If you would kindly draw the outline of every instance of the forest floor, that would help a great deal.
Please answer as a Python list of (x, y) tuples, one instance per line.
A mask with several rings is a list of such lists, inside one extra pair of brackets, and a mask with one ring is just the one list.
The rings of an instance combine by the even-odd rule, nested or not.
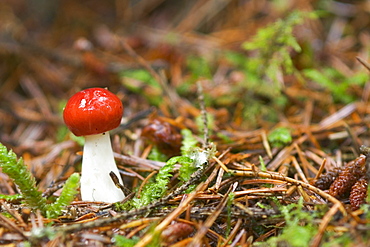
[[(42, 199), (34, 206), (27, 198), (27, 191), (20, 191), (23, 172), (15, 179), (5, 170), (7, 154), (0, 155), (0, 220), (0, 246), (318, 246), (370, 246), (370, 200), (368, 196), (370, 105), (370, 5), (369, 1), (306, 1), (229, 0), (219, 1), (194, 0), (180, 1), (175, 0), (47, 1), (4, 0), (0, 11), (0, 143), (15, 154), (33, 176)], [(93, 87), (103, 87), (116, 94), (124, 105), (122, 124), (110, 133), (116, 162), (121, 174), (127, 197), (121, 203), (83, 202), (78, 192), (56, 216), (42, 210), (42, 202), (52, 206), (61, 195), (61, 189), (72, 174), (80, 173), (84, 138), (74, 136), (64, 124), (62, 114), (67, 100), (78, 91)]]

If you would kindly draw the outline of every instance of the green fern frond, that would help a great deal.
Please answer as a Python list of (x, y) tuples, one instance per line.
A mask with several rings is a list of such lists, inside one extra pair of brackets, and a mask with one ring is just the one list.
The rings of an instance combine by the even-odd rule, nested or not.
[[(11, 150), (8, 152), (6, 147), (0, 143), (0, 167), (3, 173), (7, 174), (14, 182), (17, 186), (21, 193), (21, 198), (23, 198), (26, 204), (32, 208), (40, 210), (41, 214), (50, 218), (54, 218), (61, 214), (61, 210), (71, 202), (77, 193), (77, 189), (79, 185), (79, 174), (74, 174), (67, 180), (60, 196), (55, 203), (47, 205), (46, 198), (42, 197), (42, 193), (37, 188), (35, 179), (33, 176), (24, 164), (22, 158), (18, 159), (15, 153)], [(6, 196), (10, 199), (15, 198), (19, 198), (20, 195), (16, 195), (12, 196)]]
[(78, 173), (74, 173), (67, 179), (60, 195), (58, 199), (54, 203), (50, 204), (48, 204), (46, 212), (47, 217), (50, 218), (55, 218), (59, 216), (62, 212), (62, 210), (72, 202), (75, 196), (78, 192), (80, 177)]
[(134, 198), (133, 201), (133, 206), (136, 207), (140, 207), (146, 205), (147, 205), (153, 201), (162, 197), (166, 191), (167, 189), (168, 184), (170, 180), (171, 174), (176, 163), (176, 159), (174, 159), (178, 157), (173, 157), (161, 168), (155, 178), (155, 180), (145, 185), (140, 195), (140, 198)]
[(18, 200), (23, 198), (21, 194), (9, 195), (0, 194), (0, 200), (13, 201)]
[[(183, 140), (181, 149), (182, 153), (182, 156), (176, 156), (169, 159), (166, 163), (159, 171), (154, 180), (151, 181), (145, 185), (141, 193), (139, 198), (135, 198), (129, 203), (131, 207), (137, 208), (142, 206), (147, 205), (153, 201), (158, 199), (162, 197), (166, 193), (170, 179), (173, 171), (176, 164), (180, 164), (179, 175), (179, 179), (184, 182), (188, 180), (195, 171), (199, 169), (214, 155), (216, 151), (216, 147), (212, 144), (210, 149), (202, 150), (196, 146), (198, 142), (193, 136), (190, 130), (183, 129), (182, 132)], [(126, 205), (116, 204), (116, 208), (121, 209), (127, 209)], [(191, 190), (194, 188), (188, 188)]]
[(37, 190), (36, 183), (35, 179), (24, 164), (22, 158), (18, 159), (15, 153), (11, 149), (8, 153), (6, 147), (0, 144), (0, 166), (2, 169), (2, 171), (10, 177), (18, 187), (25, 201), (30, 207), (34, 209), (39, 209), (43, 213), (45, 213), (46, 199), (42, 197), (41, 192)]

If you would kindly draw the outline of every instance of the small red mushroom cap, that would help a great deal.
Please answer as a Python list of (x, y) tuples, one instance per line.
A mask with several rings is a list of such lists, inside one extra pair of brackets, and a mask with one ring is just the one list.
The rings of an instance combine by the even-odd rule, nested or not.
[(119, 98), (108, 90), (101, 88), (90, 88), (81, 91), (72, 96), (67, 103), (64, 110), (63, 115), (64, 122), (71, 132), (77, 136), (82, 136), (98, 134), (117, 128), (120, 124), (123, 113), (123, 105)]

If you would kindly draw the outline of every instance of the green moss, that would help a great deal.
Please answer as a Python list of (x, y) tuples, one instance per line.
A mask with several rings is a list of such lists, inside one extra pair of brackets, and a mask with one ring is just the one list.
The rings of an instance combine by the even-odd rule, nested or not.
[(347, 104), (355, 101), (358, 97), (351, 93), (351, 88), (357, 86), (363, 86), (370, 78), (368, 73), (359, 72), (354, 75), (350, 77), (345, 76), (340, 72), (332, 68), (325, 68), (320, 70), (314, 69), (307, 69), (303, 71), (303, 75), (308, 79), (322, 87), (322, 89), (330, 92), (333, 98), (333, 103), (343, 103)]
[(275, 147), (280, 148), (292, 142), (292, 137), (289, 129), (284, 127), (280, 127), (273, 130), (273, 131), (268, 134), (268, 140), (274, 148)]
[(256, 243), (256, 246), (267, 246), (271, 247), (278, 246), (287, 246), (298, 247), (309, 246), (310, 242), (316, 234), (318, 230), (318, 226), (314, 224), (314, 220), (318, 215), (314, 213), (304, 210), (303, 205), (303, 201), (302, 199), (297, 203), (295, 203), (284, 206), (280, 205), (279, 207), (282, 215), (284, 218), (286, 223), (280, 235), (270, 238), (265, 242)]
[(147, 70), (141, 69), (137, 69), (135, 70), (129, 70), (125, 71), (120, 74), (122, 81), (121, 79), (123, 85), (133, 92), (141, 95), (147, 99), (150, 104), (155, 105), (159, 105), (163, 101), (162, 94), (162, 90), (159, 84)]
[(196, 147), (198, 143), (197, 139), (193, 136), (192, 132), (188, 129), (184, 129), (180, 131), (182, 132), (181, 133), (183, 138), (181, 148), (181, 154), (183, 155), (187, 155), (190, 150), (195, 148)]

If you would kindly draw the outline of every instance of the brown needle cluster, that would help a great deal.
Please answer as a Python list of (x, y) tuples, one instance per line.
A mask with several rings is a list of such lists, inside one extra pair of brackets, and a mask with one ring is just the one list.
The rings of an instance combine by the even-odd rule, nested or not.
[(314, 185), (318, 188), (322, 190), (326, 190), (330, 188), (331, 185), (338, 176), (342, 171), (342, 168), (338, 167), (336, 167), (330, 170), (326, 173), (322, 175), (316, 180)]
[(349, 162), (342, 168), (335, 168), (329, 171), (324, 175), (318, 178), (314, 185), (319, 188), (324, 190), (328, 189), (330, 195), (339, 198), (349, 198), (352, 210), (357, 210), (365, 201), (367, 194), (367, 188), (368, 180), (366, 176), (366, 168), (365, 166), (367, 157), (365, 155), (361, 155), (355, 159)]

